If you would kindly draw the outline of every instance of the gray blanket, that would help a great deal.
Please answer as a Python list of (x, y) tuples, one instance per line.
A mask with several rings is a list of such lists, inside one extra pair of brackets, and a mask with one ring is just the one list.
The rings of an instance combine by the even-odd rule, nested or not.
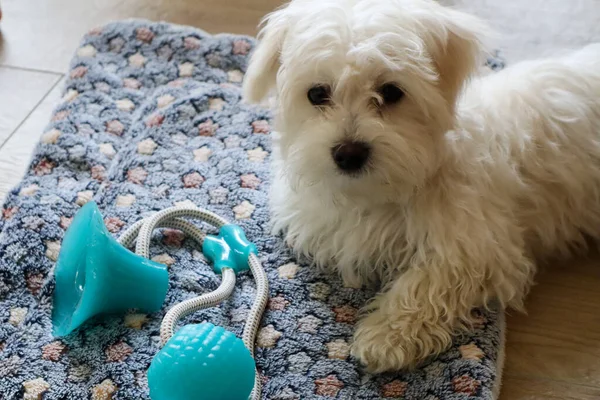
[[(264, 383), (264, 399), (459, 399), (472, 398), (491, 399), (501, 371), (503, 324), (502, 312), (478, 312), (480, 324), (472, 335), (457, 338), (451, 350), (414, 372), (373, 376), (366, 374), (348, 353), (357, 311), (373, 293), (343, 287), (337, 277), (323, 275), (295, 259), (268, 229), (267, 189), (269, 184), (270, 116), (266, 110), (241, 104), (239, 88), (254, 39), (231, 35), (212, 36), (192, 28), (141, 21), (127, 21), (107, 25), (86, 35), (72, 62), (63, 99), (41, 139), (27, 175), (9, 196), (0, 219), (0, 399), (148, 399), (146, 371), (159, 346), (159, 325), (165, 310), (178, 302), (216, 288), (220, 280), (202, 258), (198, 246), (177, 230), (166, 229), (156, 234), (152, 248), (154, 259), (169, 265), (170, 289), (162, 311), (153, 315), (134, 313), (93, 323), (61, 340), (51, 335), (52, 296), (54, 288), (52, 271), (65, 230), (78, 209), (90, 199), (98, 202), (110, 232), (116, 235), (143, 216), (174, 204), (195, 203), (241, 225), (258, 247), (270, 280), (271, 296), (258, 338), (256, 361)], [(234, 297), (222, 305), (190, 316), (184, 323), (209, 321), (240, 334), (255, 291), (251, 277), (245, 274), (239, 279)]]

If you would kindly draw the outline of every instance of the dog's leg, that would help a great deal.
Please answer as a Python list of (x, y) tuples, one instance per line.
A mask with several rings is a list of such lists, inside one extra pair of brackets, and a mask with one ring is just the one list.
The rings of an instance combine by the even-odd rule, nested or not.
[(458, 329), (468, 329), (473, 320), (472, 312), (473, 308), (484, 305), (491, 300), (498, 299), (504, 305), (520, 308), (534, 271), (534, 264), (518, 250), (512, 262), (508, 261), (505, 253), (497, 247), (487, 260), (465, 260), (460, 266), (453, 263), (443, 264), (442, 260), (426, 265), (415, 265), (392, 283), (367, 306), (367, 315), (358, 323), (351, 352), (372, 372), (376, 373), (411, 367), (430, 356), (439, 354), (451, 344), (453, 333)]
[[(436, 354), (448, 347), (451, 342), (453, 328), (448, 316), (443, 315), (443, 309), (447, 307), (440, 302), (446, 301), (435, 293), (430, 293), (429, 284), (431, 278), (424, 268), (413, 268), (392, 284), (388, 290), (376, 297), (368, 307), (369, 312), (359, 323), (355, 332), (352, 352), (371, 372), (376, 373), (410, 367), (432, 354)], [(456, 313), (466, 314), (471, 304), (462, 306), (461, 310), (455, 310)]]

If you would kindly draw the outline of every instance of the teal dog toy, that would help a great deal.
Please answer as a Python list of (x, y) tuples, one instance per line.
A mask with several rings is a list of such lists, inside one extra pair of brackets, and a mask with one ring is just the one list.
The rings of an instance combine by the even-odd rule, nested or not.
[[(221, 285), (214, 291), (175, 305), (166, 313), (161, 326), (161, 342), (163, 347), (153, 360), (148, 371), (150, 397), (154, 400), (243, 400), (260, 398), (261, 388), (253, 357), (254, 344), (259, 325), (268, 297), (268, 283), (266, 274), (257, 256), (256, 246), (247, 240), (241, 228), (208, 211), (189, 207), (174, 207), (159, 212), (131, 226), (117, 241), (110, 234), (104, 224), (100, 211), (94, 202), (89, 202), (77, 213), (65, 235), (55, 270), (56, 285), (52, 318), (54, 336), (66, 336), (93, 317), (136, 309), (149, 313), (161, 310), (168, 289), (169, 279), (166, 267), (148, 259), (151, 234), (156, 228), (165, 227), (180, 229), (202, 244), (203, 253), (213, 264), (214, 271), (222, 275)], [(241, 340), (232, 333), (209, 323), (187, 325), (176, 331), (176, 324), (183, 317), (201, 309), (217, 305), (230, 296), (235, 287), (236, 273), (251, 269), (256, 282), (257, 297), (250, 311)], [(207, 235), (184, 218), (198, 219), (219, 228), (219, 235)], [(135, 253), (127, 249), (136, 242)]]
[(220, 327), (208, 323), (187, 325), (182, 328), (174, 335), (154, 358), (148, 372), (151, 399), (247, 399), (253, 387), (255, 378), (255, 368), (254, 361), (250, 353), (241, 340), (232, 333)]
[(103, 313), (121, 313), (133, 308), (148, 313), (160, 311), (168, 290), (169, 278), (166, 266), (137, 255), (123, 247), (114, 239), (105, 226), (100, 212), (95, 203), (88, 203), (77, 213), (64, 237), (55, 271), (56, 288), (53, 307), (53, 335), (58, 336), (65, 336), (81, 325), (90, 318)]

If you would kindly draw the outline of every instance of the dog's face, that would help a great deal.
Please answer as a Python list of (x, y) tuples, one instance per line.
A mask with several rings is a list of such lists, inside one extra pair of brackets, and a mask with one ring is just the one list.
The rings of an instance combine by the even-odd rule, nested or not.
[(294, 0), (288, 6), (268, 15), (261, 33), (261, 42), (253, 55), (244, 81), (244, 94), (248, 101), (261, 101), (274, 88), (276, 92), (276, 129), (279, 135), (279, 151), (288, 177), (293, 185), (320, 185), (326, 190), (354, 199), (371, 203), (392, 201), (423, 184), (437, 169), (444, 152), (444, 133), (454, 126), (454, 103), (463, 83), (477, 65), (480, 52), (479, 32), (484, 28), (475, 18), (443, 7), (430, 0)]

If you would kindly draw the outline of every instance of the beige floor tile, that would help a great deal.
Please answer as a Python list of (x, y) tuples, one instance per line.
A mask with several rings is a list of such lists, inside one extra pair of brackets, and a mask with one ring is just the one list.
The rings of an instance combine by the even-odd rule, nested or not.
[(33, 110), (59, 78), (59, 75), (6, 68), (0, 67), (0, 147), (14, 131)]
[(542, 380), (507, 376), (504, 380), (504, 383), (499, 400), (596, 400), (600, 399), (600, 388)]
[(40, 137), (50, 120), (51, 113), (58, 103), (60, 99), (63, 84), (62, 80), (55, 84), (52, 90), (43, 99), (40, 104), (35, 110), (23, 123), (18, 129), (0, 149), (0, 204), (8, 192), (19, 183), (27, 168), (33, 151)]
[(508, 328), (505, 374), (516, 375), (600, 387), (600, 257), (595, 255), (588, 259), (576, 259), (557, 266), (552, 266), (540, 274), (537, 280), (539, 284), (533, 289), (527, 301), (528, 315), (513, 313), (507, 320)]

